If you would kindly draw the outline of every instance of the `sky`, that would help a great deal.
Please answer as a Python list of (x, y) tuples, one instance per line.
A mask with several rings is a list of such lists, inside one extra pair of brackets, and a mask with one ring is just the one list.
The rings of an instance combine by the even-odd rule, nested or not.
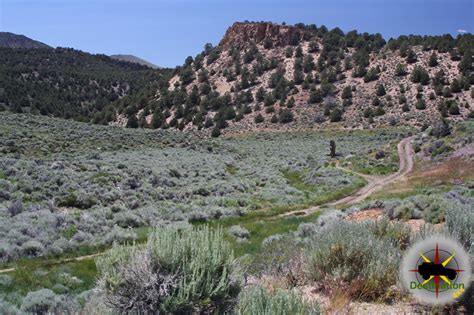
[(135, 0), (131, 1), (119, 0), (0, 0), (0, 30), (24, 35), (52, 46), (70, 47), (93, 53), (116, 54), (132, 54), (161, 66), (172, 67), (182, 64), (187, 56), (194, 56), (201, 52), (205, 43), (217, 45), (228, 27), (237, 21), (268, 21), (279, 23), (295, 24), (300, 22), (308, 24), (325, 25), (329, 28), (340, 27), (344, 32), (356, 29), (360, 32), (380, 33), (387, 39), (404, 34), (432, 35), (449, 33), (454, 36), (462, 32), (474, 33), (474, 0), (294, 0), (290, 1), (276, 0)]

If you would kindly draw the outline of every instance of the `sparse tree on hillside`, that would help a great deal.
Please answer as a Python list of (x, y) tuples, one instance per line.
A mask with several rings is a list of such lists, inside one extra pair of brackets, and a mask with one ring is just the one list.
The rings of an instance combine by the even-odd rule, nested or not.
[(386, 91), (384, 86), (381, 82), (380, 84), (378, 84), (376, 92), (377, 96), (384, 96), (386, 93)]
[(450, 88), (452, 93), (458, 93), (462, 91), (462, 87), (460, 82), (459, 80), (455, 78), (451, 83)]
[(131, 115), (128, 119), (127, 124), (127, 128), (138, 128), (139, 126), (137, 118), (135, 115)]
[(185, 86), (192, 82), (194, 79), (194, 72), (191, 66), (186, 66), (180, 70), (180, 79), (183, 85), (185, 85)]
[(323, 99), (322, 98), (321, 93), (319, 89), (316, 90), (311, 92), (309, 98), (308, 102), (311, 104), (314, 104), (321, 103)]
[(220, 52), (218, 48), (217, 47), (212, 49), (207, 57), (206, 65), (210, 65), (219, 58), (220, 54)]
[(163, 114), (158, 110), (153, 114), (153, 118), (151, 120), (151, 125), (150, 123), (151, 128), (155, 129), (159, 128), (163, 125), (164, 119)]
[(302, 71), (298, 69), (295, 69), (293, 77), (293, 81), (295, 85), (299, 85), (303, 83), (304, 81), (304, 75)]
[(213, 120), (209, 117), (207, 117), (205, 121), (204, 126), (205, 128), (209, 128), (213, 126), (214, 124)]
[(434, 67), (438, 65), (438, 62), (436, 53), (433, 50), (433, 52), (430, 56), (428, 64), (430, 67)]
[(342, 120), (342, 113), (340, 109), (339, 108), (335, 108), (335, 109), (331, 111), (330, 116), (330, 122), (338, 122)]
[(385, 114), (385, 110), (380, 106), (376, 108), (374, 112), (374, 115), (377, 116), (381, 116)]
[(375, 97), (372, 102), (372, 105), (375, 106), (379, 106), (381, 103), (380, 99), (377, 97)]
[(348, 99), (352, 98), (352, 90), (351, 86), (345, 86), (341, 94), (341, 98), (344, 99)]
[(396, 67), (395, 74), (397, 76), (405, 76), (407, 73), (405, 66), (399, 63), (398, 63)]
[(285, 124), (293, 121), (294, 117), (293, 118), (293, 113), (288, 109), (281, 109), (279, 113), (279, 122), (283, 124)]
[(430, 79), (428, 72), (421, 66), (415, 66), (411, 74), (411, 76), (410, 78), (413, 83), (421, 83), (422, 85), (426, 85), (429, 83)]
[(266, 96), (265, 88), (261, 87), (257, 90), (255, 97), (256, 95), (256, 100), (259, 102), (263, 102)]
[(286, 105), (288, 109), (289, 108), (293, 108), (295, 104), (295, 100), (293, 96), (291, 96)]
[(257, 124), (262, 123), (264, 121), (264, 117), (260, 114), (259, 113), (256, 117), (255, 115), (254, 122)]
[(319, 51), (319, 44), (315, 41), (314, 40), (309, 43), (309, 52), (311, 53), (315, 53)]
[(455, 103), (454, 101), (449, 104), (449, 114), (452, 115), (460, 115), (460, 110), (456, 102)]
[(411, 64), (417, 62), (417, 56), (415, 52), (414, 51), (410, 49), (411, 50), (408, 50), (407, 56), (406, 60), (408, 64)]
[(273, 41), (269, 38), (268, 37), (266, 38), (265, 39), (263, 43), (263, 45), (265, 49), (269, 49), (273, 48)]
[(302, 46), (297, 46), (297, 48), (296, 48), (294, 57), (297, 58), (302, 58), (303, 56), (303, 51), (301, 47)]
[(377, 68), (370, 68), (368, 72), (364, 75), (364, 82), (367, 83), (373, 81), (378, 80), (379, 76), (379, 72)]
[(438, 138), (444, 137), (450, 134), (451, 132), (451, 128), (449, 124), (448, 120), (447, 120), (443, 118), (433, 123), (433, 127), (430, 134)]
[(306, 55), (304, 59), (303, 66), (303, 70), (306, 74), (307, 73), (314, 70), (314, 61), (312, 56), (310, 55)]
[(216, 138), (220, 136), (221, 134), (220, 130), (217, 126), (213, 128), (211, 134), (212, 137)]
[(400, 52), (400, 56), (403, 58), (407, 57), (409, 49), (408, 43), (405, 41), (404, 40), (400, 46), (399, 50)]
[(185, 64), (186, 66), (190, 66), (193, 62), (193, 58), (192, 56), (188, 56), (185, 60)]
[(426, 109), (426, 105), (423, 99), (421, 97), (416, 103), (415, 105), (416, 109), (421, 110), (422, 110)]

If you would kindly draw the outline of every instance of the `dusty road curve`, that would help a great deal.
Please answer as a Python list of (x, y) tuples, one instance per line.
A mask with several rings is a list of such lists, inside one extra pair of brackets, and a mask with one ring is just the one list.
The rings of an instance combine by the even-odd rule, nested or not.
[[(413, 139), (413, 136), (402, 139), (397, 146), (399, 157), (399, 170), (395, 173), (385, 176), (371, 176), (360, 174), (357, 175), (364, 177), (368, 182), (368, 184), (350, 195), (322, 205), (285, 213), (279, 216), (284, 217), (291, 216), (296, 214), (301, 215), (308, 215), (317, 211), (322, 207), (335, 206), (346, 204), (352, 204), (360, 202), (375, 192), (381, 190), (384, 186), (402, 179), (413, 170), (414, 162), (414, 152), (411, 143)], [(340, 169), (344, 170), (344, 168), (338, 167)]]

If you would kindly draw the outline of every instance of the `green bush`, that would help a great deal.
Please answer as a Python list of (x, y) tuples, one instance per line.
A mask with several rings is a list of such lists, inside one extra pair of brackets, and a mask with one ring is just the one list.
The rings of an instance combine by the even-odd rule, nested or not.
[(310, 280), (318, 281), (328, 292), (335, 286), (343, 287), (352, 298), (366, 300), (375, 300), (389, 296), (389, 287), (396, 284), (398, 277), (398, 270), (401, 253), (400, 246), (395, 240), (400, 235), (404, 235), (404, 232), (395, 232), (398, 227), (388, 228), (377, 227), (370, 223), (353, 223), (345, 221), (337, 221), (323, 227), (316, 232), (309, 243), (306, 252), (308, 258), (307, 275)]
[(210, 229), (207, 225), (196, 228), (181, 230), (170, 227), (153, 230), (150, 234), (146, 247), (134, 246), (130, 247), (116, 246), (106, 255), (96, 260), (99, 276), (99, 287), (105, 292), (107, 304), (118, 311), (135, 312), (167, 312), (174, 313), (207, 312), (211, 310), (222, 312), (227, 310), (232, 306), (240, 291), (240, 283), (232, 251), (228, 243), (223, 240), (223, 229)]
[(273, 294), (269, 294), (265, 288), (259, 286), (252, 288), (245, 291), (241, 294), (237, 308), (236, 314), (241, 315), (279, 315), (296, 314), (300, 315), (321, 314), (321, 311), (318, 305), (306, 302), (301, 296), (293, 291), (278, 290)]

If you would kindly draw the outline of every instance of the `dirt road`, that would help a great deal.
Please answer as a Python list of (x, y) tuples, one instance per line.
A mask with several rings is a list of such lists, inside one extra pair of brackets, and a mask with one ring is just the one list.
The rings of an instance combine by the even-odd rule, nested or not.
[[(380, 190), (387, 185), (402, 179), (413, 170), (414, 160), (414, 154), (411, 143), (414, 137), (409, 137), (401, 140), (398, 145), (399, 163), (399, 170), (395, 173), (385, 176), (372, 176), (361, 174), (352, 171), (348, 171), (363, 177), (368, 181), (367, 185), (352, 194), (334, 201), (318, 206), (308, 208), (285, 213), (279, 216), (283, 217), (295, 215), (308, 215), (318, 210), (323, 207), (327, 207), (336, 206), (344, 204), (354, 204), (363, 200), (375, 192)], [(337, 167), (343, 170), (345, 168)]]

